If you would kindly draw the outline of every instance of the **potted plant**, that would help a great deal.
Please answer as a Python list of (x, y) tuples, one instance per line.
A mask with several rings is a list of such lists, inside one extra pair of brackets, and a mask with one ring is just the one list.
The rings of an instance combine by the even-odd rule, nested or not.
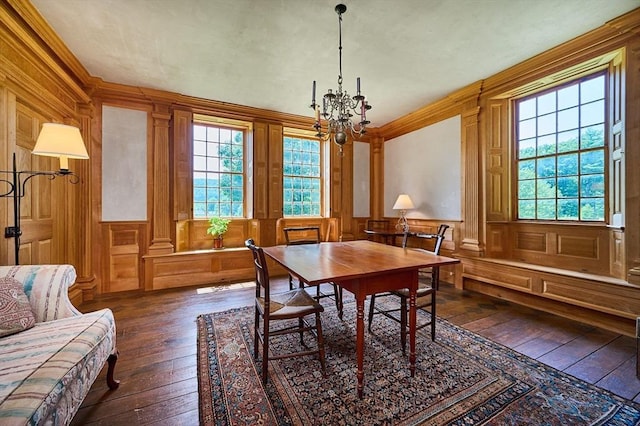
[(228, 224), (232, 221), (229, 219), (227, 219), (216, 216), (209, 218), (209, 227), (207, 230), (207, 234), (213, 235), (213, 249), (219, 249), (223, 248), (223, 237), (224, 233), (228, 230)]

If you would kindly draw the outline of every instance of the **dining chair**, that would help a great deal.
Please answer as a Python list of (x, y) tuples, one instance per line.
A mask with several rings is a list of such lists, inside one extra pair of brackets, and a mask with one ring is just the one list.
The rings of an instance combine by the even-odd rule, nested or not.
[[(389, 220), (381, 219), (368, 219), (366, 223), (366, 229), (374, 231), (388, 231), (391, 226)], [(381, 242), (387, 243), (386, 238), (380, 235), (368, 234), (368, 239), (372, 241)]]
[[(368, 328), (371, 333), (374, 314), (381, 314), (400, 323), (402, 353), (406, 354), (406, 343), (408, 316), (408, 301), (410, 293), (408, 288), (383, 293), (373, 294), (370, 301), (368, 319)], [(439, 267), (423, 268), (419, 272), (419, 279), (416, 297), (416, 309), (429, 308), (430, 313), (428, 321), (416, 324), (416, 331), (430, 325), (431, 339), (435, 341), (436, 319), (436, 292), (439, 286)], [(438, 255), (444, 239), (444, 233), (449, 225), (440, 225), (437, 234), (418, 233), (412, 234), (413, 237), (434, 240), (433, 250), (428, 250), (421, 248), (411, 248), (415, 250)], [(383, 308), (375, 308), (375, 299), (388, 296), (399, 299), (399, 305), (392, 302), (388, 302), (391, 306)], [(404, 233), (402, 247), (407, 248), (409, 233)]]
[[(323, 376), (326, 376), (325, 355), (320, 313), (324, 311), (323, 306), (306, 292), (302, 287), (276, 294), (271, 294), (269, 275), (264, 253), (262, 248), (255, 245), (253, 239), (248, 239), (245, 243), (252, 253), (255, 270), (256, 292), (255, 300), (254, 339), (254, 356), (257, 360), (259, 356), (259, 341), (262, 345), (262, 382), (266, 384), (268, 376), (268, 362), (271, 360), (309, 355), (318, 353)], [(269, 344), (271, 337), (290, 333), (299, 333), (301, 345), (306, 349), (295, 352), (274, 353)], [(315, 336), (318, 347), (309, 349), (304, 341), (304, 335), (307, 331)], [(272, 322), (297, 319), (297, 326), (286, 324), (278, 328), (272, 328)], [(315, 323), (310, 323), (306, 317), (311, 315), (315, 315)], [(262, 319), (262, 327), (260, 327), (260, 319)]]
[[(321, 243), (320, 226), (301, 226), (299, 227), (287, 227), (283, 229), (287, 246), (288, 245), (317, 244)], [(327, 283), (333, 287), (333, 293), (326, 293), (321, 290), (321, 285), (314, 285), (316, 288), (316, 294), (314, 298), (319, 301), (323, 298), (332, 297), (335, 299), (336, 308), (340, 319), (343, 317), (342, 288), (333, 282)], [(294, 277), (289, 273), (289, 288), (294, 289)], [(299, 286), (306, 287), (310, 287), (309, 283), (299, 282)]]

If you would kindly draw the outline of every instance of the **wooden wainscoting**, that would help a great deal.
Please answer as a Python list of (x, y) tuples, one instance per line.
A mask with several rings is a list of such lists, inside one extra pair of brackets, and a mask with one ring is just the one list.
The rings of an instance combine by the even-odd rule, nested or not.
[[(610, 261), (611, 230), (601, 225), (590, 226), (586, 225), (518, 223), (488, 223), (487, 228), (487, 244), (486, 257), (504, 259), (598, 275), (610, 276), (611, 272)], [(615, 277), (622, 279), (623, 275)]]
[(462, 258), (463, 269), (462, 276), (464, 288), (486, 294), (587, 323), (630, 336), (635, 336), (635, 321), (640, 311), (640, 288), (621, 279), (554, 268), (507, 260), (484, 258)]
[(142, 268), (140, 257), (146, 247), (147, 235), (147, 222), (109, 222), (102, 224), (102, 239), (103, 243), (102, 266), (102, 278), (101, 293), (109, 293), (142, 289)]
[(248, 249), (244, 247), (217, 250), (211, 249), (190, 251), (163, 255), (153, 255), (143, 256), (145, 281), (144, 289), (148, 291), (207, 284), (222, 284), (236, 281), (253, 280), (255, 276), (255, 272), (251, 259), (251, 255)]

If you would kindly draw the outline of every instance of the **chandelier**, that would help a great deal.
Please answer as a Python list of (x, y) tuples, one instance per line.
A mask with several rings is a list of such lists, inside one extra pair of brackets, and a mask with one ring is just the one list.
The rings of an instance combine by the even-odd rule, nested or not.
[[(324, 140), (332, 138), (340, 148), (340, 155), (343, 155), (343, 146), (347, 141), (347, 131), (354, 137), (358, 137), (366, 133), (366, 125), (370, 123), (366, 118), (366, 111), (372, 108), (361, 93), (359, 76), (356, 81), (356, 95), (350, 96), (346, 90), (343, 91), (342, 62), (342, 16), (348, 8), (343, 4), (338, 4), (335, 8), (339, 23), (339, 65), (338, 86), (335, 94), (330, 88), (323, 97), (321, 106), (316, 103), (316, 80), (313, 81), (311, 108), (315, 111), (315, 122), (313, 126), (317, 132), (316, 136)], [(326, 122), (327, 133), (322, 132), (321, 116)], [(360, 117), (358, 122), (351, 121), (354, 116)]]

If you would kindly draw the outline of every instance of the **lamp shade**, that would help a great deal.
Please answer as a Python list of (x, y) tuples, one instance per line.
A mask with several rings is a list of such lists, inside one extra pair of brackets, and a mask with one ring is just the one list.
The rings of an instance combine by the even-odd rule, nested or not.
[(397, 199), (393, 207), (394, 210), (405, 210), (414, 209), (415, 207), (409, 195), (405, 194), (400, 194)]
[(41, 130), (32, 153), (36, 155), (56, 157), (60, 158), (61, 169), (68, 169), (68, 158), (81, 159), (89, 159), (79, 128), (57, 123), (44, 123)]

